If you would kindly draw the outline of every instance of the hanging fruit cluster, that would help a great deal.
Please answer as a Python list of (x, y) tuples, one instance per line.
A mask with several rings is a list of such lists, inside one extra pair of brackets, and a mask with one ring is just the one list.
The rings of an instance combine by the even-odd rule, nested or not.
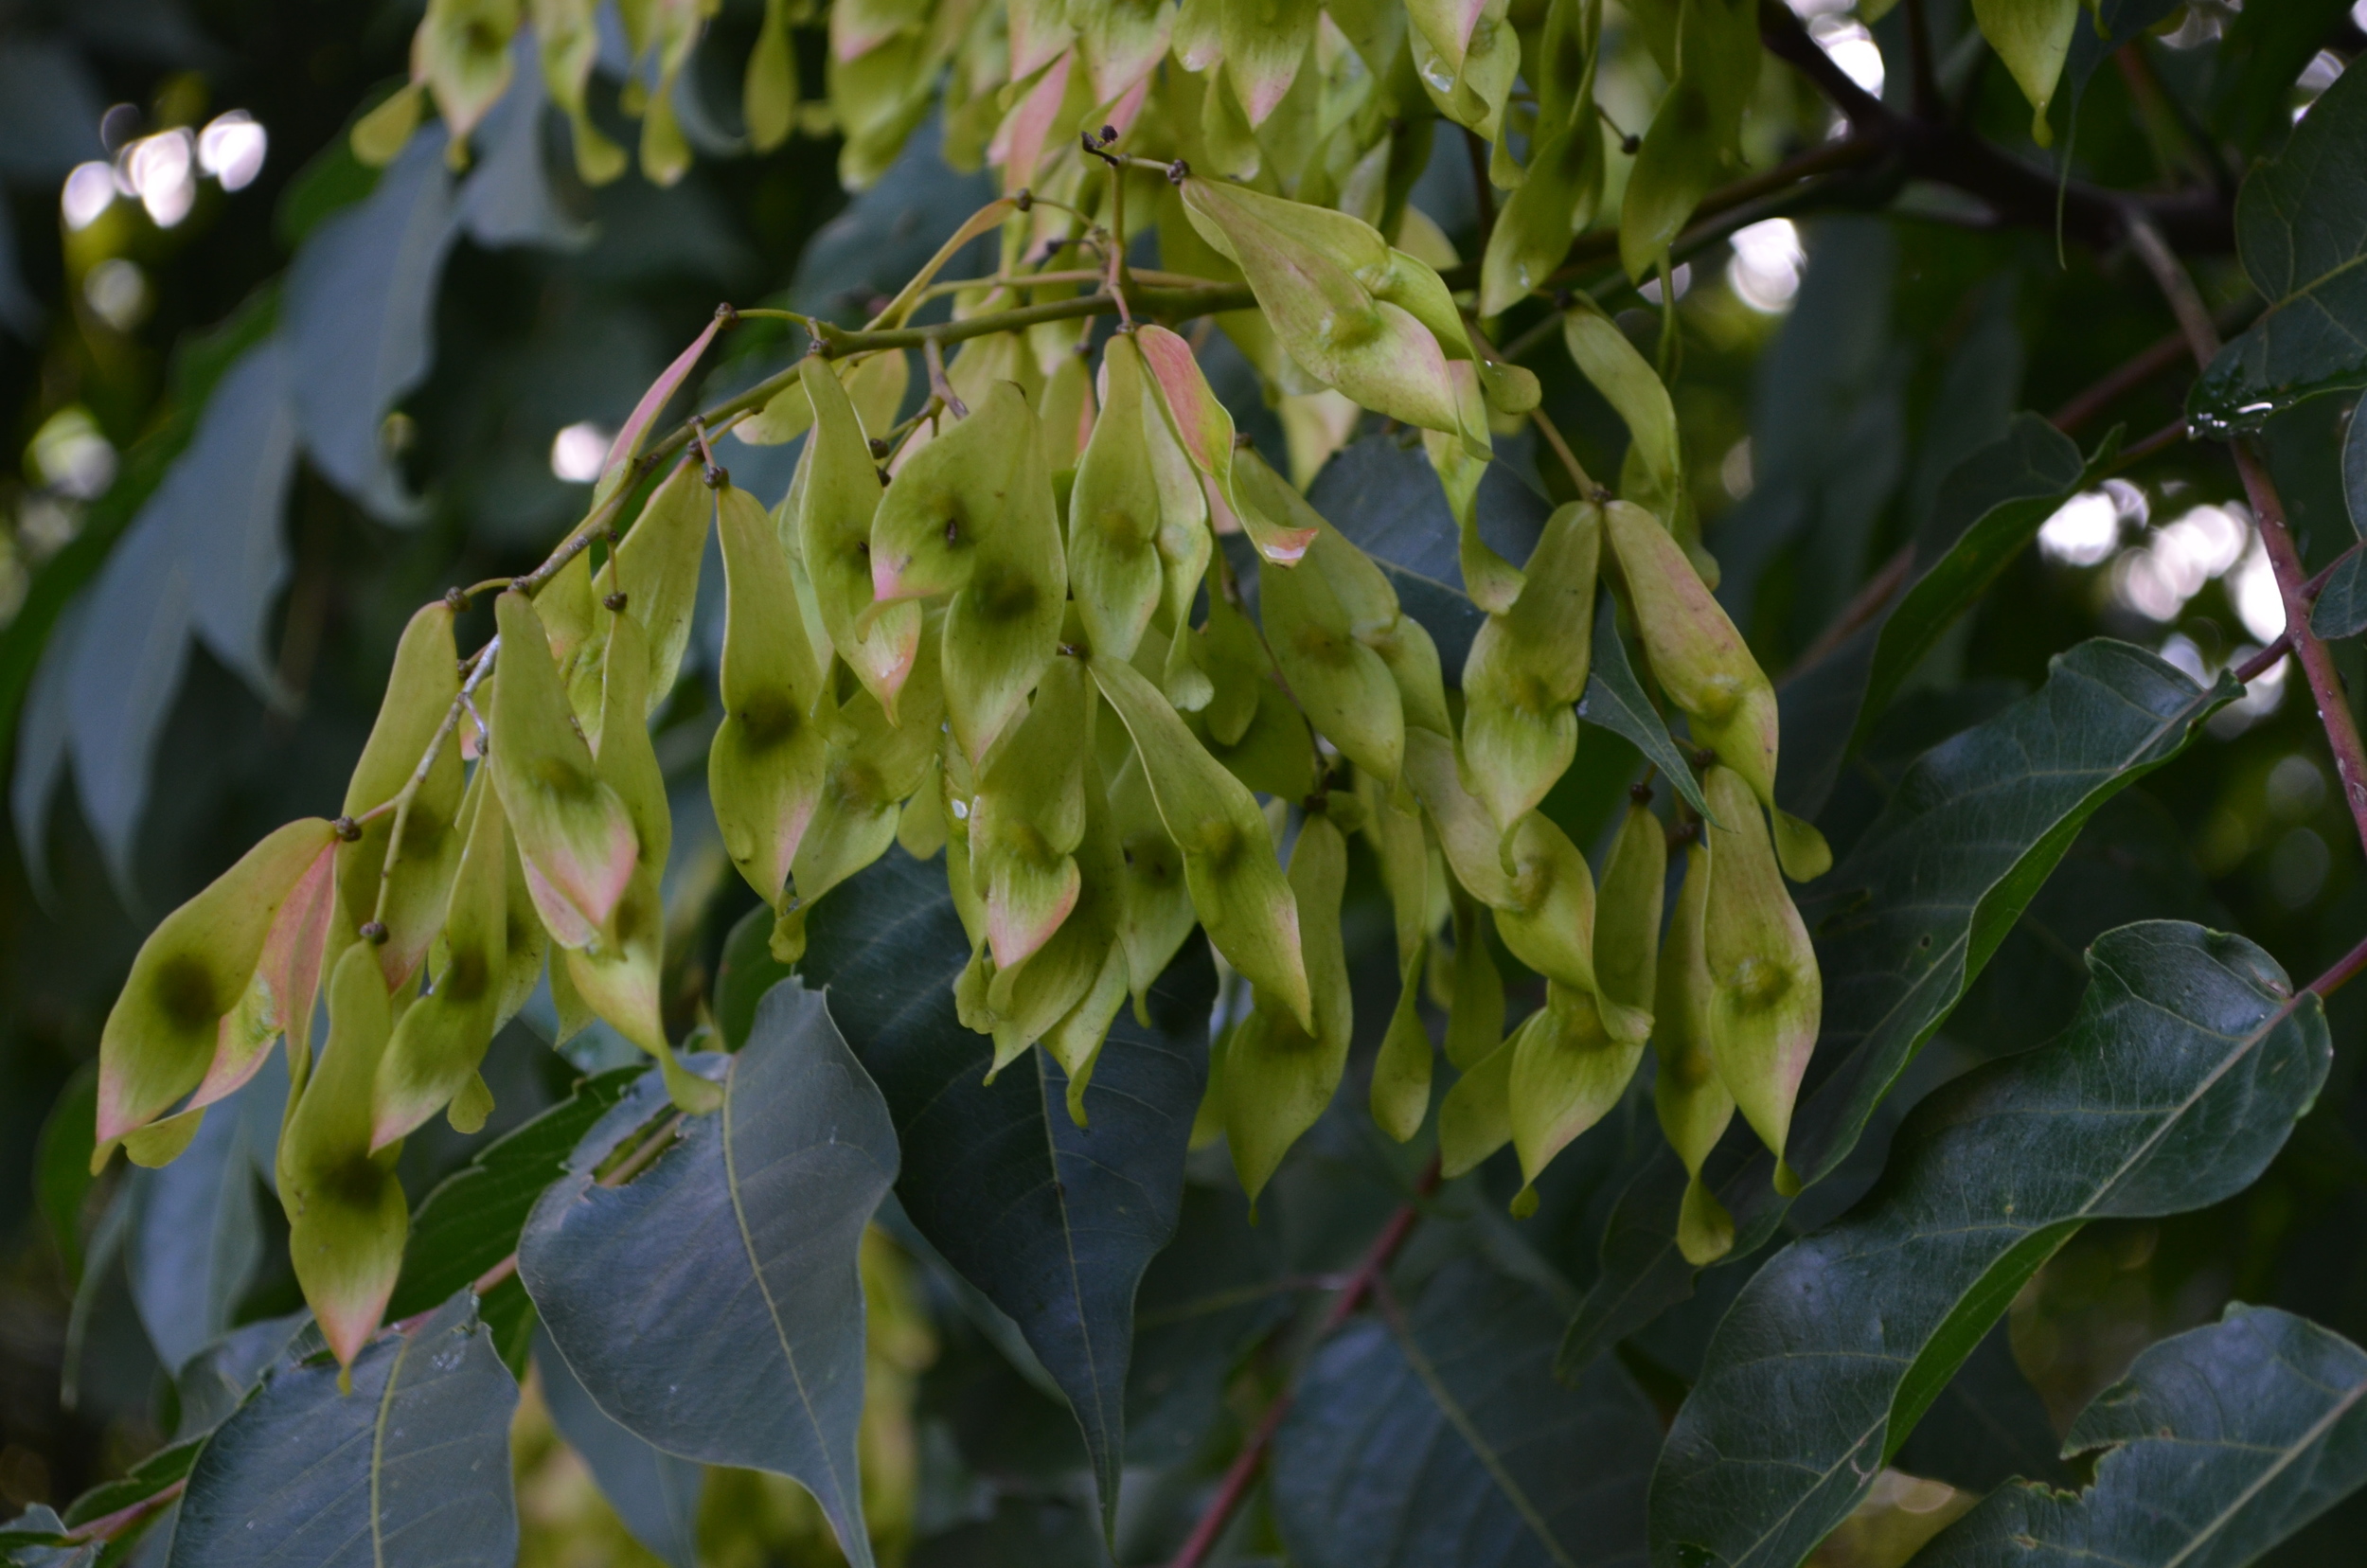
[[(1817, 962), (1786, 887), (1829, 864), (1816, 831), (1775, 810), (1775, 694), (1712, 594), (1660, 377), (1589, 300), (1564, 303), (1571, 357), (1631, 427), (1619, 497), (1585, 479), (1517, 565), (1480, 540), (1475, 501), (1496, 426), (1537, 409), (1536, 379), (1498, 358), (1473, 323), (1531, 291), (1593, 213), (1603, 145), (1591, 110), (1595, 0), (1557, 0), (1518, 25), (1502, 5), (1077, 6), (1011, 3), (989, 48), (953, 61), (949, 135), (979, 137), (997, 86), (1016, 93), (992, 139), (1009, 184), (863, 332), (808, 323), (815, 349), (713, 430), (805, 444), (790, 491), (768, 509), (698, 449), (640, 498), (639, 442), (697, 351), (670, 370), (617, 443), (590, 515), (541, 569), (495, 590), (496, 636), (464, 660), (454, 642), (459, 591), (413, 618), (340, 816), (286, 826), (155, 930), (103, 1034), (98, 1156), (169, 1161), (284, 1036), (293, 1085), (278, 1159), (296, 1275), (342, 1362), (374, 1331), (401, 1261), (407, 1214), (393, 1167), (404, 1136), (440, 1110), (464, 1131), (483, 1125), (487, 1045), (546, 975), (564, 1027), (596, 1015), (654, 1058), (685, 1114), (713, 1110), (718, 1090), (677, 1060), (658, 1007), (670, 815), (647, 721), (676, 684), (710, 526), (720, 544), (727, 606), (708, 790), (729, 858), (774, 913), (774, 953), (793, 963), (814, 905), (890, 849), (943, 862), (971, 952), (954, 998), (998, 1070), (1037, 1045), (1062, 1067), (1077, 1118), (1102, 1039), (1200, 927), (1246, 992), (1216, 1040), (1206, 1110), (1253, 1199), (1338, 1089), (1353, 1024), (1340, 915), (1352, 838), (1366, 840), (1393, 902), (1401, 989), (1372, 1078), (1371, 1114), (1400, 1141), (1429, 1119), (1433, 1055), (1417, 1003), (1439, 998), (1455, 1081), (1439, 1103), (1437, 1139), (1450, 1176), (1511, 1144), (1528, 1183), (1618, 1100), (1652, 1044), (1662, 1126), (1693, 1174), (1680, 1241), (1697, 1262), (1727, 1249), (1732, 1226), (1698, 1174), (1735, 1112), (1779, 1158), (1822, 1009)], [(1455, 683), (1378, 565), (1235, 433), (1187, 339), (1156, 321), (1211, 314), (1276, 389), (1302, 483), (1366, 410), (1418, 432), (1458, 524), (1465, 586), (1486, 617)], [(1664, 822), (1642, 782), (1600, 874), (1540, 807), (1575, 757), (1598, 615), (1614, 615), (1703, 771)], [(1474, 308), (1457, 302), (1403, 201), (1420, 157), (1393, 109), (1418, 96), (1496, 142), (1499, 178), (1524, 181), (1496, 227)], [(857, 173), (910, 129), (874, 66), (978, 36), (987, 8), (841, 3), (829, 15), (834, 103)], [(1627, 204), (1639, 273), (1654, 266), (1734, 138), (1724, 110), (1646, 136), (1642, 156), (1676, 170)], [(1675, 97), (1731, 99), (1728, 8), (1684, 7)], [(1539, 93), (1525, 176), (1499, 134), (1521, 62)], [(1544, 980), (1544, 1004), (1509, 1032), (1495, 945)], [(467, 103), (442, 43), (421, 45), (420, 80), (461, 131)], [(949, 257), (988, 232), (1003, 243), (994, 277), (937, 284)], [(1128, 207), (1154, 218), (1165, 273), (1129, 271)], [(571, 110), (571, 34), (552, 19), (540, 35), (555, 94)], [(1254, 545), (1255, 618), (1219, 535)], [(919, 347), (928, 384), (918, 414), (899, 416)], [(923, 301), (950, 292), (952, 323), (908, 327)], [(442, 41), (456, 10), (438, 1), (419, 37)]]

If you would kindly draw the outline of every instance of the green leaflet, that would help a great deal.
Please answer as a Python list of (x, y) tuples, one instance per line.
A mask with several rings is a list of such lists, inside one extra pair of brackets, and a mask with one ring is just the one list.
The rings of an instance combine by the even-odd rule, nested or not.
[(2081, 8), (2078, 0), (1973, 0), (1972, 10), (1981, 29), (2033, 107), (2032, 136), (2041, 148), (2052, 144), (2052, 133), (2046, 117), (2069, 48)]
[(1599, 507), (1581, 501), (1556, 509), (1524, 569), (1524, 583), (1512, 604), (1482, 624), (1465, 664), (1461, 682), (1467, 704), (1461, 742), (1464, 775), (1472, 792), (1507, 830), (1539, 804), (1575, 759), (1578, 722), (1575, 704), (1586, 689), (1590, 668), (1602, 514)]
[(1017, 714), (1056, 651), (1068, 580), (1055, 502), (1027, 401), (1015, 384), (998, 381), (972, 413), (913, 455), (897, 473), (872, 522), (871, 573), (874, 594), (881, 604), (950, 595), (943, 631), (942, 667), (946, 707), (955, 739), (974, 765)]
[(472, 1296), (463, 1292), (447, 1300), (421, 1322), (371, 1343), (346, 1373), (309, 1362), (303, 1342), (284, 1354), (275, 1348), (259, 1388), (224, 1418), (198, 1453), (169, 1531), (178, 1559), (217, 1568), (256, 1568), (297, 1543), (340, 1542), (343, 1551), (315, 1560), (364, 1560), (388, 1568), (418, 1568), (453, 1559), (456, 1546), (506, 1562), (518, 1552), (517, 1506), (509, 1472), (509, 1433), (519, 1392)]
[(1713, 1049), (1712, 978), (1705, 949), (1705, 922), (1713, 883), (1713, 857), (1707, 842), (1698, 839), (1687, 846), (1684, 878), (1659, 957), (1652, 1042), (1659, 1065), (1654, 1086), (1657, 1116), (1664, 1136), (1685, 1168), (1687, 1183), (1678, 1220), (1677, 1246), (1688, 1263), (1703, 1267), (1724, 1256), (1734, 1245), (1734, 1221), (1701, 1179), (1701, 1166), (1724, 1133), (1735, 1106), (1718, 1072)]
[(1818, 1039), (1823, 1008), (1823, 980), (1807, 931), (1786, 888), (1759, 809), (1744, 780), (1731, 769), (1714, 765), (1704, 782), (1717, 823), (1707, 827), (1714, 873), (1702, 935), (1703, 959), (1713, 984), (1708, 1007), (1711, 1052), (1719, 1076), (1742, 1114), (1778, 1161), (1776, 1182), (1780, 1189), (1797, 1181), (1782, 1162), (1798, 1089)]
[[(387, 853), (396, 815), (391, 811), (362, 824), (360, 837), (339, 846), (336, 858), (341, 920), (348, 935), (372, 918), (382, 918), (389, 934), (379, 954), (391, 990), (413, 979), (436, 932), (462, 844), (457, 823), (465, 772), (459, 746), (448, 739), (420, 782), (407, 813), (400, 852), (390, 867)], [(461, 691), (451, 606), (440, 601), (420, 609), (405, 627), (370, 736), (349, 780), (341, 811), (355, 819), (395, 798), (406, 785)]]
[(607, 1412), (672, 1453), (793, 1476), (816, 1496), (853, 1563), (871, 1562), (861, 1516), (856, 1432), (863, 1410), (864, 1297), (856, 1259), (863, 1234), (898, 1173), (899, 1152), (887, 1103), (832, 1023), (820, 995), (792, 981), (776, 986), (760, 1007), (747, 1045), (722, 1061), (713, 1114), (686, 1118), (678, 1143), (649, 1170), (617, 1187), (597, 1185), (594, 1172), (638, 1127), (614, 1116), (591, 1131), (532, 1211), (519, 1243), (519, 1270), (568, 1365)]
[(1640, 282), (1653, 270), (1690, 218), (1701, 196), (1737, 162), (1742, 115), (1757, 79), (1760, 56), (1756, 6), (1753, 0), (1655, 0), (1647, 9), (1646, 27), (1673, 10), (1674, 49), (1659, 52), (1675, 65), (1673, 80), (1646, 134), (1629, 174), (1620, 220), (1620, 258), (1629, 277)]
[(535, 610), (523, 593), (502, 593), (495, 604), (503, 649), (491, 722), (499, 740), (490, 757), (494, 782), (518, 846), (525, 882), (542, 922), (562, 948), (579, 949), (609, 930), (636, 863), (637, 844), (627, 806), (595, 768), (592, 751), (578, 729)]
[(708, 793), (726, 851), (756, 892), (776, 910), (785, 901), (792, 863), (815, 809), (826, 759), (826, 686), (805, 627), (789, 561), (769, 517), (747, 492), (727, 486), (718, 496), (718, 526), (726, 582), (725, 628), (719, 682), (724, 714), (709, 748)]
[(879, 473), (848, 391), (818, 354), (800, 364), (800, 379), (813, 414), (814, 428), (802, 461), (793, 521), (800, 557), (831, 642), (866, 689), (894, 716), (898, 693), (912, 668), (920, 634), (921, 607), (903, 604), (873, 611), (872, 526), (882, 495)]
[[(448, 899), (436, 952), (430, 959), (428, 990), (406, 1008), (377, 1068), (369, 1147), (372, 1153), (410, 1133), (472, 1082), (499, 1021), (507, 971), (507, 900), (508, 835), (489, 771), (480, 767), (464, 818), (466, 838)], [(454, 1105), (455, 1126), (465, 1117)]]
[[(235, 1090), (259, 1064), (262, 1051), (285, 1023), (309, 1027), (311, 995), (326, 930), (328, 852), (336, 841), (329, 824), (315, 817), (288, 824), (264, 839), (200, 894), (167, 917), (143, 943), (101, 1032), (93, 1172), (102, 1168), (116, 1143), (149, 1124), (194, 1089), (200, 1091), (190, 1112)], [(195, 1132), (196, 1116), (186, 1112), (169, 1144), (141, 1163), (163, 1163)], [(291, 1003), (304, 1002), (299, 1024)]]
[(2198, 380), (2186, 401), (2190, 422), (2198, 436), (2213, 437), (2255, 428), (2278, 411), (2311, 396), (2366, 386), (2367, 268), (2363, 268), (2358, 219), (2367, 199), (2367, 79), (2345, 72), (2312, 104), (2279, 154), (2245, 179), (2235, 205), (2237, 249), (2246, 272), (2269, 307), (2256, 322), (2223, 347)]
[(335, 966), (328, 989), (329, 1027), (320, 1064), (294, 1096), (276, 1157), (280, 1199), (290, 1220), (289, 1256), (308, 1304), (340, 1366), (348, 1367), (377, 1329), (400, 1269), (409, 1209), (395, 1169), (400, 1144), (371, 1152), (375, 1078), (393, 1026), (388, 992), (370, 943), (347, 945)]
[[(1778, 1253), (1746, 1286), (1711, 1341), (1701, 1375), (1672, 1430), (1652, 1487), (1655, 1563), (1795, 1564), (1848, 1512), (1966, 1357), (2045, 1259), (2089, 1219), (2163, 1216), (2211, 1205), (2249, 1186), (2276, 1153), (2323, 1081), (2331, 1053), (2323, 1010), (2251, 943), (2181, 922), (2153, 921), (2109, 931), (2090, 951), (2092, 980), (2074, 1025), (2046, 1047), (1989, 1064), (1939, 1090), (1901, 1126), (1884, 1180), (1848, 1217)], [(1831, 1310), (1831, 1302), (1880, 1303), (1879, 1312)]]
[(1158, 541), (1166, 520), (1166, 501), (1147, 425), (1160, 418), (1147, 406), (1142, 357), (1130, 337), (1122, 333), (1112, 338), (1104, 357), (1102, 409), (1078, 463), (1067, 512), (1067, 559), (1074, 595), (1093, 650), (1116, 658), (1130, 658), (1166, 591), (1166, 570)]
[(2221, 1321), (2156, 1344), (2142, 1353), (2122, 1381), (2100, 1395), (2073, 1422), (2065, 1449), (2082, 1453), (2101, 1449), (2092, 1484), (2075, 1494), (2026, 1481), (2003, 1486), (1930, 1543), (1914, 1560), (1924, 1568), (1965, 1568), (2020, 1557), (2044, 1562), (2101, 1559), (2162, 1568), (2180, 1562), (2250, 1562), (2366, 1482), (2367, 1355), (2339, 1335), (2280, 1310), (2229, 1305)]
[[(2144, 650), (2098, 638), (2056, 656), (2043, 688), (1921, 757), (1807, 910), (1819, 933), (1818, 961), (1827, 998), (1818, 1076), (1794, 1113), (1789, 1160), (1806, 1182), (1820, 1180), (1840, 1165), (1909, 1063), (1963, 996), (2093, 813), (2122, 789), (2180, 753), (2210, 714), (2238, 693), (2231, 679), (2202, 688)], [(1575, 1318), (1564, 1356), (1574, 1366), (1688, 1294), (1693, 1274), (1674, 1244), (1683, 1172), (1672, 1162), (1646, 1171), (1622, 1199), (1604, 1244), (1602, 1273)], [(1734, 1217), (1737, 1247), (1746, 1253), (1763, 1243), (1786, 1211), (1764, 1157), (1743, 1159), (1739, 1140), (1730, 1139), (1704, 1175)]]
[(1289, 1149), (1326, 1110), (1344, 1069), (1353, 1023), (1352, 1003), (1338, 911), (1346, 877), (1346, 840), (1326, 815), (1316, 813), (1304, 818), (1290, 856), (1288, 885), (1300, 916), (1306, 981), (1314, 1003), (1315, 1028), (1307, 1030), (1294, 1016), (1291, 998), (1261, 994), (1228, 1045), (1223, 1081), (1224, 1127), (1236, 1171), (1253, 1204)]
[(1271, 852), (1264, 816), (1248, 789), (1212, 759), (1151, 685), (1129, 666), (1097, 656), (1089, 665), (1096, 683), (1132, 739), (1158, 811), (1184, 858), (1186, 885), (1210, 940), (1242, 974), (1272, 995), (1303, 1029), (1312, 1032), (1315, 1025), (1297, 903)]

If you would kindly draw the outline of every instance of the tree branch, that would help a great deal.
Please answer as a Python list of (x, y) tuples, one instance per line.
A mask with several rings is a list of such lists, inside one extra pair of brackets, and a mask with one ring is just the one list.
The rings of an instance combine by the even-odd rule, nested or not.
[(1984, 201), (2003, 223), (2047, 230), (2056, 227), (2058, 191), (2062, 232), (2098, 249), (2109, 249), (2126, 237), (2127, 214), (2141, 211), (2183, 251), (2225, 251), (2233, 246), (2232, 208), (2217, 191), (2139, 197), (2073, 180), (2059, 186), (2052, 173), (2021, 162), (1961, 126), (1931, 118), (1900, 116), (1860, 86), (1815, 43), (1800, 21), (1780, 0), (1760, 0), (1760, 32), (1766, 49), (1805, 74), (1850, 121), (1854, 137), (1873, 140), (1900, 159), (1907, 173), (1954, 187)]

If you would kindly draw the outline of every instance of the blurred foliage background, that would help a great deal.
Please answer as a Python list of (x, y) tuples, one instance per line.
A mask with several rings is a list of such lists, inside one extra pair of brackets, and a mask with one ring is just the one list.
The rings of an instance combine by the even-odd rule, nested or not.
[[(699, 158), (677, 185), (578, 183), (558, 121), (524, 88), (468, 170), (446, 169), (431, 134), (383, 174), (353, 159), (344, 131), (402, 79), (418, 4), (298, 0), (21, 0), (0, 9), (0, 398), (18, 463), (0, 476), (0, 715), (14, 741), (0, 881), (0, 1514), (72, 1496), (158, 1445), (175, 1419), (157, 1345), (292, 1310), (297, 1300), (262, 1156), (208, 1200), (247, 1215), (169, 1270), (170, 1203), (80, 1177), (98, 1028), (141, 933), (276, 822), (329, 809), (361, 745), (403, 618), (445, 587), (528, 567), (581, 508), (608, 433), (721, 300), (859, 317), (988, 191), (941, 162), (933, 128), (851, 203), (828, 134), (748, 154), (735, 93), (761, 4), (723, 4), (677, 95)], [(1724, 597), (1770, 671), (1792, 668), (1914, 531), (1949, 468), (2022, 409), (2055, 412), (2172, 330), (2140, 269), (2037, 230), (1982, 230), (1945, 200), (1874, 172), (1831, 190), (1822, 210), (1756, 223), (1677, 271), (1675, 394)], [(2299, 674), (2259, 682), (2201, 743), (2099, 815), (1895, 1103), (1986, 1057), (2037, 1043), (2069, 1018), (2087, 938), (2133, 918), (2186, 917), (2244, 931), (2298, 977), (2317, 973), (2367, 932), (2367, 887)], [(2036, 686), (2052, 654), (2099, 632), (2139, 643), (2202, 677), (2273, 640), (2283, 617), (2233, 471), (2217, 448), (2173, 445), (2068, 505), (1917, 672), (1841, 788), (1870, 811), (1912, 756)], [(2357, 1340), (2367, 1335), (2367, 1103), (2357, 1081), (2367, 992), (2334, 1003), (2335, 1077), (2268, 1178), (2219, 1211), (2089, 1228), (2026, 1289), (1984, 1359), (2025, 1379), (2057, 1431), (2152, 1340), (2215, 1318), (2229, 1298), (2287, 1306)], [(891, 1225), (865, 1256), (874, 1314), (865, 1481), (882, 1547), (920, 1565), (1024, 1550), (1036, 1561), (1097, 1559), (1080, 1453), (1067, 1413), (1014, 1366), (950, 1276)], [(1273, 1223), (1247, 1233), (1222, 1163), (1195, 1164), (1183, 1234), (1145, 1284), (1125, 1541), (1155, 1542), (1274, 1376), (1275, 1296), (1200, 1316), (1177, 1309), (1233, 1269), (1320, 1277), (1396, 1203), (1396, 1175), (1361, 1109), (1364, 1038), (1347, 1094), (1285, 1172)], [(2127, 187), (2231, 184), (2367, 41), (2340, 0), (2206, 0), (2112, 59), (2074, 50), (2070, 171)], [(719, 616), (709, 612), (659, 749), (682, 787), (668, 898), (671, 1022), (695, 1021), (747, 896), (717, 847), (702, 788)], [(528, 1564), (648, 1561), (530, 1393), (516, 1435)], [(677, 1548), (718, 1565), (837, 1560), (820, 1518), (789, 1483), (728, 1475), (670, 1517)], [(2265, 439), (2313, 570), (2354, 542), (2331, 455), (2348, 407), (2320, 399), (2272, 422)], [(1649, 1140), (1648, 1111), (1560, 1163), (1523, 1248), (1568, 1292), (1585, 1284), (1622, 1137)], [(488, 1060), (498, 1135), (629, 1049), (597, 1028), (554, 1054), (527, 1020)], [(2035, 159), (2024, 102), (1974, 42), (1961, 0), (1932, 0), (1935, 58), (1984, 133)], [(1892, 100), (1908, 92), (1903, 7), (1869, 28), (1843, 0), (1793, 0), (1829, 55)], [(1893, 1561), (1952, 1494), (1902, 1477), (1824, 1549), (1830, 1561)], [(1750, 132), (1761, 169), (1834, 133), (1823, 101), (1771, 58)], [(1632, 758), (1593, 730), (1551, 811), (1599, 854)], [(1625, 429), (1557, 354), (1539, 355), (1550, 410), (1593, 472), (1617, 472)], [(1711, 1274), (1700, 1298), (1626, 1347), (1630, 1370), (1675, 1390), (1735, 1280)], [(1415, 204), (1466, 258), (1484, 217), (1462, 145), (1443, 131)], [(2073, 420), (2081, 443), (2145, 437), (2178, 416), (2185, 375), (2165, 369)], [(802, 342), (755, 323), (730, 334), (701, 401), (778, 368)], [(1246, 433), (1275, 455), (1286, 443), (1246, 365), (1216, 339), (1209, 363)], [(786, 487), (794, 449), (723, 446), (736, 480), (770, 502)], [(469, 1153), (440, 1122), (403, 1155), (415, 1196)], [(2242, 320), (2248, 291), (2231, 254), (2193, 258), (2212, 302)], [(1614, 124), (1642, 124), (1661, 83), (1612, 75), (1600, 96)], [(1660, 302), (1625, 290), (1606, 301), (1647, 354), (1661, 351)], [(1370, 865), (1361, 865), (1348, 919), (1378, 953), (1388, 923)], [(1550, 494), (1562, 476), (1511, 437), (1505, 464)], [(1808, 1229), (1862, 1185), (1842, 1181), (1791, 1221)], [(2339, 1537), (2340, 1514), (2287, 1549), (2296, 1562)], [(2357, 640), (2335, 648), (2355, 691), (2367, 677)], [(631, 142), (604, 73), (594, 110)]]

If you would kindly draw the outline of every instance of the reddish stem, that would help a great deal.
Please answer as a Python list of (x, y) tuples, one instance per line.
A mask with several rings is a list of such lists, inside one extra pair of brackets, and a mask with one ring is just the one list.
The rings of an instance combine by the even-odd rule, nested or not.
[(2231, 447), (2284, 601), (2287, 622), (2285, 636), (2306, 675), (2336, 766), (2345, 804), (2352, 814), (2363, 849), (2367, 849), (2367, 753), (2329, 649), (2310, 627), (2311, 597), (2309, 579), (2285, 517), (2281, 500), (2266, 469), (2248, 442), (2237, 440)]
[[(1288, 1388), (1271, 1402), (1249, 1440), (1233, 1463), (1168, 1568), (1200, 1568), (1247, 1497), (1293, 1399)], [(1417, 1180), (1415, 1199), (1399, 1208), (1379, 1233), (1361, 1264), (1345, 1281), (1324, 1318), (1316, 1337), (1318, 1344), (1342, 1327), (1378, 1285), (1417, 1221), (1420, 1203), (1437, 1189), (1441, 1176), (1438, 1158), (1433, 1156)]]

